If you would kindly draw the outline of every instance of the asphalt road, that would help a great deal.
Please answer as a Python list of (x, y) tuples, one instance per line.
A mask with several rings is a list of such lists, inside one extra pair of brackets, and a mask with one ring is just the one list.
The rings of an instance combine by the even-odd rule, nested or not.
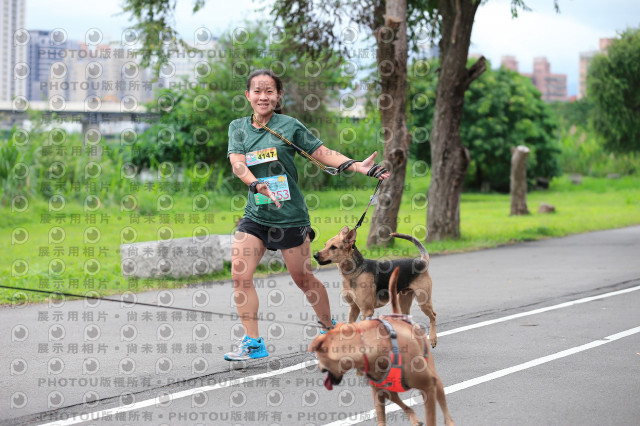
[[(376, 424), (370, 390), (364, 380), (352, 372), (332, 391), (325, 390), (314, 356), (305, 349), (318, 332), (312, 310), (287, 274), (257, 280), (263, 316), (261, 330), (272, 356), (247, 363), (228, 363), (221, 358), (241, 334), (232, 301), (231, 283), (224, 282), (190, 288), (130, 295), (125, 301), (70, 300), (52, 305), (28, 305), (1, 309), (0, 362), (0, 424), (193, 425), (319, 425)], [(434, 306), (438, 316), (438, 346), (433, 352), (439, 374), (445, 386), (449, 408), (457, 425), (569, 425), (638, 424), (640, 410), (640, 226), (489, 249), (471, 253), (432, 257), (430, 269), (434, 282)], [(316, 274), (327, 286), (336, 318), (344, 321), (348, 309), (340, 297), (340, 279), (336, 268), (322, 268)], [(402, 412), (393, 403), (387, 406), (388, 424), (410, 424)], [(401, 394), (424, 420), (424, 408), (416, 391)], [(426, 327), (428, 320), (414, 304), (414, 319)], [(390, 312), (387, 306), (376, 313)]]

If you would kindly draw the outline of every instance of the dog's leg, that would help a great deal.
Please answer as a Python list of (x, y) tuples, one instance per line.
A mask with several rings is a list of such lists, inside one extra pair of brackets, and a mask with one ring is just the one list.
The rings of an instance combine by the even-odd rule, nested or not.
[(429, 383), (426, 389), (421, 389), (425, 407), (426, 420), (427, 426), (436, 426), (436, 382), (436, 378), (431, 378), (434, 382)]
[(360, 313), (360, 309), (357, 305), (357, 304), (354, 303), (350, 305), (350, 307), (348, 317), (348, 322), (351, 323), (357, 322), (356, 321)]
[(441, 380), (436, 372), (434, 358), (429, 350), (427, 363), (428, 365), (428, 369), (431, 373), (430, 374), (435, 383), (435, 394), (438, 403), (443, 413), (446, 426), (455, 426), (454, 422), (452, 418), (448, 409), (444, 388)]
[(363, 320), (373, 316), (376, 303), (376, 288), (374, 282), (367, 279), (370, 278), (374, 278), (362, 273), (355, 292), (355, 299), (360, 311)]
[(369, 307), (366, 308), (361, 310), (362, 314), (362, 320), (367, 320), (365, 319), (369, 318), (373, 317), (374, 311), (374, 309)]
[(403, 291), (397, 295), (398, 300), (401, 313), (404, 314), (409, 314), (410, 312), (411, 305), (413, 301), (415, 295), (413, 291)]
[(436, 382), (436, 394), (438, 403), (443, 413), (446, 426), (455, 426), (454, 422), (448, 410), (445, 394), (444, 388), (440, 379), (436, 374), (435, 378)]
[(389, 393), (388, 392), (375, 387), (371, 386), (373, 397), (377, 418), (377, 422), (378, 426), (386, 426), (386, 420), (385, 407), (386, 395), (384, 395)]
[(417, 416), (414, 410), (410, 407), (403, 403), (403, 402), (399, 397), (397, 393), (392, 392), (390, 396), (391, 401), (400, 406), (405, 413), (408, 417), (412, 425), (413, 426), (422, 426), (423, 424)]
[(429, 294), (429, 298), (424, 302), (418, 298), (419, 305), (424, 314), (429, 318), (430, 322), (429, 333), (429, 337), (431, 344), (432, 348), (435, 348), (437, 344), (436, 321), (436, 314), (433, 308), (432, 300)]

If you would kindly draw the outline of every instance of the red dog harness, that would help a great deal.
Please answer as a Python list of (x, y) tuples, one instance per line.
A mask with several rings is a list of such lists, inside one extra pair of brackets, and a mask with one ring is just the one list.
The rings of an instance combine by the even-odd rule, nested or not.
[[(397, 334), (389, 322), (382, 317), (377, 319), (382, 323), (389, 333), (391, 340), (392, 348), (389, 355), (391, 363), (388, 370), (381, 380), (377, 381), (368, 376), (369, 366), (368, 359), (364, 353), (365, 368), (364, 372), (369, 378), (370, 384), (379, 388), (398, 393), (405, 392), (411, 389), (406, 384), (402, 368), (402, 358), (397, 339)], [(395, 317), (400, 318), (413, 325), (414, 324), (410, 317), (405, 315), (395, 315)], [(428, 351), (425, 338), (425, 359), (429, 359), (427, 355)], [(362, 336), (362, 331), (358, 328)]]

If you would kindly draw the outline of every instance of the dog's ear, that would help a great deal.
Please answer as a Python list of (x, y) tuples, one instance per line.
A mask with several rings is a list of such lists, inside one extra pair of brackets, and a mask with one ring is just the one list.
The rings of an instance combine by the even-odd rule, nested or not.
[(344, 234), (343, 235), (348, 233), (349, 232), (349, 228), (348, 226), (344, 226), (340, 231), (340, 234)]
[(338, 322), (334, 327), (334, 329), (338, 330), (339, 329), (344, 326), (348, 324), (343, 322)]
[(348, 232), (345, 238), (345, 244), (351, 246), (356, 243), (357, 232), (355, 228)]
[(309, 352), (319, 352), (321, 353), (326, 352), (326, 348), (323, 346), (324, 340), (325, 342), (326, 335), (320, 335), (313, 340), (307, 350)]

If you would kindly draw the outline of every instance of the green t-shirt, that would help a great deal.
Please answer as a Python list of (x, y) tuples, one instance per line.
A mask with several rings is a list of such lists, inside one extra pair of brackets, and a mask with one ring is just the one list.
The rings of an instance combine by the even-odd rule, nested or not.
[[(303, 195), (298, 186), (298, 173), (294, 160), (297, 151), (291, 146), (262, 128), (258, 129), (251, 125), (251, 117), (244, 117), (231, 122), (229, 128), (229, 136), (228, 155), (234, 153), (245, 154), (250, 171), (259, 179), (271, 177), (278, 183), (270, 184), (271, 189), (281, 201), (281, 209), (276, 208), (274, 202), (263, 204), (257, 204), (255, 195), (248, 191), (248, 200), (245, 210), (245, 217), (263, 225), (285, 227), (297, 227), (310, 225), (308, 210)], [(267, 126), (310, 154), (322, 145), (322, 141), (317, 138), (301, 123), (297, 119), (284, 115), (274, 113)], [(285, 179), (289, 189), (285, 189)]]

